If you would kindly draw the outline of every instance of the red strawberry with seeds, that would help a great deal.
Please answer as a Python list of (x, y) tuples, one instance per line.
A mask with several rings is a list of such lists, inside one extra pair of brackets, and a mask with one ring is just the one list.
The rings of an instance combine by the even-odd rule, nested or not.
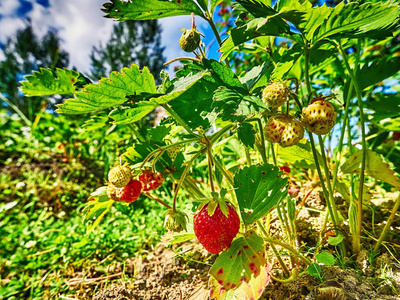
[(139, 180), (142, 184), (143, 186), (143, 191), (148, 191), (153, 190), (161, 186), (164, 181), (164, 179), (161, 173), (159, 172), (153, 172), (152, 169), (148, 168), (144, 170), (143, 170), (141, 175), (139, 175)]
[(130, 203), (136, 201), (139, 197), (142, 191), (142, 184), (141, 182), (137, 180), (131, 179), (128, 183), (128, 184), (121, 188), (116, 188), (116, 198), (120, 201), (127, 202), (125, 203)]
[(194, 215), (194, 232), (199, 241), (206, 249), (208, 251), (213, 254), (217, 254), (230, 246), (233, 239), (239, 231), (240, 225), (240, 219), (234, 208), (228, 203), (227, 206), (229, 210), (226, 217), (218, 204), (214, 212), (210, 217), (208, 210), (209, 204), (206, 204), (201, 210)]

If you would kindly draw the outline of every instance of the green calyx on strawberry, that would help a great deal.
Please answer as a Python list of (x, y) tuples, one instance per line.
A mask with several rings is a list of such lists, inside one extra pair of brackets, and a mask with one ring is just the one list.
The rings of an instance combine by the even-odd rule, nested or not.
[(302, 109), (302, 120), (306, 127), (312, 132), (318, 135), (325, 135), (331, 131), (336, 122), (336, 113), (334, 107), (328, 102), (323, 99), (327, 97), (318, 97), (311, 102), (308, 106)]
[(108, 174), (108, 179), (109, 183), (113, 184), (116, 188), (121, 188), (125, 186), (131, 180), (132, 176), (131, 171), (129, 167), (125, 165), (119, 165), (112, 168), (111, 169)]
[(179, 43), (182, 50), (186, 52), (192, 52), (197, 49), (200, 46), (201, 34), (194, 28), (190, 29), (183, 29), (184, 31), (179, 40)]
[(227, 248), (229, 248), (233, 240), (239, 231), (240, 227), (240, 219), (234, 207), (230, 204), (221, 199), (213, 200), (205, 204), (200, 205), (199, 209), (194, 216), (193, 224), (195, 234), (199, 241), (206, 249), (208, 251), (213, 254), (217, 254)]
[(165, 218), (164, 227), (174, 232), (180, 232), (184, 230), (187, 231), (187, 222), (188, 218), (186, 214), (178, 210), (170, 209), (169, 208), (164, 215)]
[(265, 104), (272, 108), (277, 108), (281, 106), (288, 101), (289, 97), (289, 89), (284, 83), (280, 82), (273, 82), (264, 88), (264, 89), (262, 93), (262, 99)]
[(148, 191), (153, 190), (161, 186), (164, 181), (164, 179), (161, 173), (156, 171), (157, 172), (153, 172), (151, 168), (145, 168), (147, 169), (143, 170), (141, 175), (139, 175), (139, 181), (142, 183), (143, 187), (143, 191)]
[(300, 121), (289, 115), (275, 115), (270, 118), (265, 126), (264, 131), (265, 138), (269, 141), (273, 143), (279, 143), (280, 146), (285, 147), (293, 146), (297, 144), (304, 136), (304, 129)]
[(142, 191), (142, 184), (139, 180), (131, 179), (124, 187), (115, 189), (116, 197), (116, 201), (119, 201), (129, 203), (136, 201), (139, 197)]

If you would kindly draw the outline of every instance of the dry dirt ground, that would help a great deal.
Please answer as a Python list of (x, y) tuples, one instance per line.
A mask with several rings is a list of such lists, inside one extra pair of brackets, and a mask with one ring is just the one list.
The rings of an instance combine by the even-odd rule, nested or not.
[[(400, 256), (399, 252), (400, 236), (400, 217), (397, 215), (393, 223), (392, 230), (388, 237), (381, 254), (372, 260), (369, 252), (364, 250), (356, 257), (350, 257), (347, 261), (335, 266), (322, 266), (323, 281), (311, 277), (300, 265), (299, 274), (296, 280), (289, 283), (279, 283), (272, 280), (265, 290), (261, 299), (282, 300), (290, 299), (321, 300), (342, 300), (346, 299), (357, 300), (372, 299), (379, 300), (400, 299)], [(147, 258), (129, 260), (130, 278), (121, 284), (116, 283), (110, 288), (100, 289), (93, 296), (93, 300), (121, 299), (154, 300), (197, 300), (208, 300), (208, 271), (215, 257), (208, 254), (201, 245), (195, 241), (168, 249), (160, 244)], [(323, 210), (325, 206), (318, 193), (314, 192), (305, 200), (304, 195), (300, 194), (298, 199), (303, 199), (303, 203), (299, 204), (305, 208), (298, 216), (296, 223), (299, 243), (309, 245), (314, 245), (319, 235), (321, 224), (321, 217), (313, 210)], [(376, 225), (372, 228), (368, 228), (372, 217), (372, 213), (365, 211), (365, 229), (379, 232), (381, 225), (388, 215), (393, 204), (390, 200), (379, 197), (371, 204), (377, 208), (373, 216)], [(276, 227), (276, 233), (279, 237), (279, 221), (272, 222), (271, 231)], [(274, 274), (278, 266), (271, 257)], [(370, 249), (370, 245), (366, 239), (364, 249)], [(116, 266), (114, 273), (121, 272), (121, 267)], [(333, 250), (330, 245), (325, 245), (324, 250)], [(340, 199), (337, 200), (341, 209)], [(345, 213), (345, 204), (342, 211)]]

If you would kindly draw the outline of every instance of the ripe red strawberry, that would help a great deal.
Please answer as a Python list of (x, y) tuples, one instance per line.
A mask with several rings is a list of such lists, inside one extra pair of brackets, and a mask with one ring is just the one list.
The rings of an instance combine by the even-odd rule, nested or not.
[(111, 169), (108, 174), (108, 181), (115, 186), (115, 187), (120, 188), (126, 185), (131, 179), (132, 178), (131, 171), (127, 166), (118, 165), (118, 166), (111, 168)]
[(304, 129), (301, 123), (293, 117), (289, 115), (277, 115), (270, 118), (267, 123), (264, 129), (265, 138), (269, 141), (273, 143), (279, 143), (283, 147), (287, 147), (296, 145), (304, 136)]
[(335, 124), (336, 120), (336, 113), (333, 106), (329, 102), (325, 101), (323, 97), (320, 97), (315, 99), (312, 103), (302, 109), (302, 120), (309, 130), (314, 133), (318, 135), (324, 135), (330, 132)]
[(139, 197), (142, 191), (142, 184), (141, 182), (137, 180), (131, 179), (128, 183), (128, 184), (121, 188), (116, 188), (116, 197), (118, 201), (129, 203), (136, 201)]
[(283, 83), (279, 82), (273, 82), (264, 88), (264, 89), (262, 93), (262, 98), (263, 102), (267, 104), (269, 107), (276, 108), (281, 106), (288, 101), (289, 91), (288, 87)]
[(240, 225), (240, 219), (234, 208), (229, 204), (227, 204), (229, 211), (227, 218), (221, 210), (219, 204), (216, 208), (214, 213), (211, 217), (208, 212), (208, 203), (201, 210), (194, 215), (194, 232), (199, 241), (206, 249), (208, 251), (213, 254), (217, 254), (230, 246), (233, 239), (239, 231)]
[(159, 172), (153, 172), (152, 169), (148, 168), (144, 170), (143, 170), (141, 175), (139, 177), (139, 181), (142, 183), (143, 187), (143, 191), (146, 191), (153, 190), (161, 186), (164, 181), (164, 179), (161, 173)]

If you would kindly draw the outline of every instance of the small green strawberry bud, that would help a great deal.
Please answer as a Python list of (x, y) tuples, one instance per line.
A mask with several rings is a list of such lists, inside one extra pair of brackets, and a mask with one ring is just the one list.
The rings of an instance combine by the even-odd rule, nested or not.
[(188, 29), (184, 29), (184, 31), (179, 40), (180, 45), (181, 49), (185, 51), (186, 52), (192, 52), (198, 48), (200, 44), (200, 38), (201, 40), (200, 33), (194, 28), (193, 28), (189, 30)]
[(165, 218), (164, 227), (174, 232), (180, 232), (183, 230), (187, 231), (186, 223), (187, 225), (187, 219), (188, 219), (187, 215), (182, 212), (177, 210), (169, 209), (165, 214)]

